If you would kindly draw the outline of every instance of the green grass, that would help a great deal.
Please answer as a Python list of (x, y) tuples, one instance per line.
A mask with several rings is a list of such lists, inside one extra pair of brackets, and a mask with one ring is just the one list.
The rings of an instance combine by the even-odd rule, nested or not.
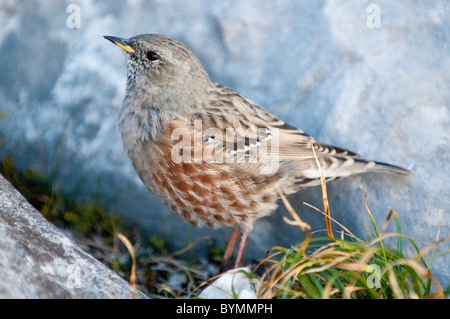
[[(270, 250), (265, 258), (258, 267), (261, 274), (257, 287), (257, 294), (260, 298), (279, 299), (409, 299), (446, 298), (450, 291), (447, 287), (445, 292), (429, 270), (430, 265), (435, 255), (435, 247), (442, 242), (448, 240), (450, 236), (439, 239), (439, 231), (435, 242), (420, 250), (413, 239), (402, 233), (399, 215), (394, 210), (390, 211), (381, 230), (377, 226), (366, 204), (366, 212), (371, 218), (373, 229), (368, 235), (368, 239), (360, 239), (343, 226), (343, 230), (337, 236), (313, 238), (309, 225), (305, 224), (290, 206), (285, 202), (287, 209), (295, 219), (287, 222), (299, 226), (304, 234), (304, 241), (290, 248), (282, 247), (275, 247)], [(393, 219), (396, 227), (396, 233), (386, 233), (387, 224)], [(405, 251), (405, 243), (413, 249), (412, 256), (406, 256)], [(392, 248), (385, 242), (395, 238), (395, 244)], [(328, 235), (331, 229), (327, 229)]]

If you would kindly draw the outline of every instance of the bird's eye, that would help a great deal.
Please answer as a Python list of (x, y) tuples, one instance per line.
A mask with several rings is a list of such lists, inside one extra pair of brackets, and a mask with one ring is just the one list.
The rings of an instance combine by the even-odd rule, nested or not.
[(160, 58), (159, 54), (153, 51), (148, 51), (146, 54), (147, 59), (150, 61), (155, 61), (159, 59)]

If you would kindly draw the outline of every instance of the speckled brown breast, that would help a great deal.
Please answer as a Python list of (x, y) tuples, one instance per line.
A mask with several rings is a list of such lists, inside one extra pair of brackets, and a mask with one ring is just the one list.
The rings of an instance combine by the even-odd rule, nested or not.
[(204, 225), (215, 228), (222, 226), (230, 226), (242, 232), (248, 233), (252, 229), (254, 220), (266, 215), (276, 208), (275, 202), (277, 198), (275, 186), (277, 178), (274, 176), (256, 177), (240, 172), (237, 164), (215, 163), (204, 161), (197, 163), (192, 161), (177, 163), (172, 159), (172, 150), (178, 142), (171, 139), (171, 133), (177, 127), (176, 123), (171, 123), (167, 129), (161, 133), (159, 141), (153, 145), (147, 143), (143, 144), (152, 168), (152, 185), (146, 185), (151, 189), (156, 189), (153, 193), (163, 202), (169, 206), (179, 215), (194, 226)]

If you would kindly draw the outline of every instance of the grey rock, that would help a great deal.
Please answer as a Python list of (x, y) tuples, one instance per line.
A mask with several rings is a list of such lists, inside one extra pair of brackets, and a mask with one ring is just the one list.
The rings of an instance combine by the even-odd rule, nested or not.
[[(111, 270), (84, 251), (49, 222), (37, 211), (0, 175), (0, 235), (2, 239), (0, 243), (0, 298), (127, 298), (132, 298), (129, 283), (124, 280)], [(147, 297), (138, 290), (137, 297), (142, 298)]]
[[(0, 157), (10, 153), (22, 168), (32, 164), (53, 173), (64, 190), (83, 197), (99, 194), (112, 209), (125, 215), (130, 223), (137, 223), (146, 231), (167, 239), (176, 247), (184, 247), (187, 241), (209, 235), (224, 243), (230, 230), (193, 229), (150, 195), (138, 178), (123, 149), (116, 122), (125, 88), (125, 57), (122, 51), (102, 38), (103, 34), (128, 37), (143, 33), (161, 33), (175, 38), (187, 44), (201, 60), (213, 80), (237, 90), (293, 125), (302, 129), (322, 142), (351, 149), (367, 158), (402, 166), (414, 170), (414, 176), (405, 178), (368, 174), (330, 183), (328, 189), (332, 216), (358, 236), (367, 237), (366, 225), (371, 229), (371, 222), (364, 208), (361, 184), (368, 193), (368, 204), (380, 228), (391, 208), (399, 212), (404, 234), (414, 239), (419, 248), (434, 242), (439, 226), (441, 237), (450, 234), (449, 204), (450, 184), (447, 180), (450, 175), (450, 71), (450, 3), (444, 0), (395, 2), (384, 0), (375, 2), (380, 10), (380, 28), (370, 28), (370, 1), (241, 1), (130, 1), (125, 3), (113, 1), (79, 1), (81, 28), (67, 28), (68, 2), (17, 1), (11, 0), (0, 3), (0, 109), (7, 111), (0, 123), (0, 133), (5, 143), (0, 149)], [(276, 245), (289, 246), (302, 240), (301, 230), (282, 221), (287, 212), (282, 206), (277, 213), (258, 222), (249, 238), (245, 258), (263, 258), (267, 250)], [(322, 208), (320, 187), (303, 191), (289, 198), (297, 212), (316, 230), (325, 229), (323, 216), (305, 206), (303, 202)], [(449, 255), (434, 257), (430, 269), (446, 287), (450, 284)], [(449, 249), (449, 242), (438, 245), (437, 252)], [(198, 245), (200, 254), (205, 246)]]

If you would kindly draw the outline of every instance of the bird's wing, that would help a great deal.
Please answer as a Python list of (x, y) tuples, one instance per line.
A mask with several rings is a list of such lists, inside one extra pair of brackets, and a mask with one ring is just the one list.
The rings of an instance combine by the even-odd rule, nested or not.
[[(315, 160), (316, 155), (323, 169), (323, 174), (327, 182), (353, 174), (375, 169), (379, 167), (385, 171), (403, 174), (408, 171), (403, 169), (362, 159), (359, 155), (345, 149), (324, 144), (318, 142), (301, 130), (286, 123), (268, 111), (262, 108), (244, 96), (224, 86), (218, 85), (211, 92), (210, 99), (203, 104), (197, 111), (182, 119), (176, 120), (170, 123), (186, 131), (186, 135), (194, 137), (190, 145), (198, 145), (198, 139), (194, 138), (199, 136), (201, 144), (197, 149), (202, 161), (213, 165), (210, 169), (231, 173), (236, 181), (236, 185), (258, 187), (271, 180), (275, 181), (286, 176), (293, 177), (295, 185), (291, 188), (318, 185), (321, 174)], [(195, 154), (195, 147), (187, 153)], [(205, 169), (211, 166), (205, 165)]]
[[(199, 114), (206, 128), (212, 127), (217, 128), (223, 132), (221, 139), (228, 142), (229, 138), (225, 133), (227, 129), (240, 129), (245, 131), (248, 138), (248, 142), (245, 146), (254, 146), (265, 141), (269, 138), (270, 142), (266, 147), (278, 149), (278, 157), (279, 161), (300, 161), (314, 158), (313, 147), (318, 157), (322, 157), (343, 156), (355, 158), (361, 158), (358, 154), (352, 152), (344, 149), (324, 144), (318, 142), (301, 130), (286, 123), (270, 112), (259, 106), (243, 95), (218, 83), (211, 92), (210, 102), (205, 107), (203, 111)], [(253, 140), (253, 144), (248, 145)]]
[[(183, 143), (183, 156), (188, 155), (188, 161), (193, 158), (193, 162), (202, 163), (203, 170), (233, 176), (236, 187), (251, 189), (257, 189), (263, 185), (281, 180), (291, 178), (294, 184), (291, 188), (317, 185), (320, 181), (320, 172), (314, 158), (315, 153), (322, 167), (326, 181), (332, 180), (366, 170), (367, 164), (374, 166), (373, 162), (369, 163), (361, 159), (359, 155), (347, 150), (319, 143), (304, 132), (286, 123), (268, 111), (260, 107), (244, 96), (232, 90), (222, 86), (217, 86), (211, 94), (210, 99), (194, 112), (189, 115), (174, 120), (169, 123), (170, 130), (178, 129), (186, 138), (187, 144)], [(174, 154), (178, 154), (177, 149)]]

